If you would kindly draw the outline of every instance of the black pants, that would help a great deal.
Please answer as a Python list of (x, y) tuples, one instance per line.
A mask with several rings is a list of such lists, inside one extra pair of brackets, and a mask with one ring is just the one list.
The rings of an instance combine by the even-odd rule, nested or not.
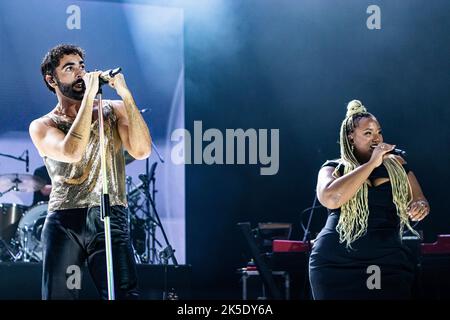
[[(102, 299), (108, 299), (106, 260), (104, 237), (104, 224), (100, 217), (100, 207), (86, 208), (63, 210), (58, 210), (47, 215), (42, 233), (43, 257), (42, 299), (78, 299), (80, 290), (81, 277), (79, 273), (86, 261), (91, 276)], [(115, 299), (138, 299), (136, 267), (129, 236), (127, 220), (127, 209), (121, 206), (112, 206), (110, 218), (115, 292)]]

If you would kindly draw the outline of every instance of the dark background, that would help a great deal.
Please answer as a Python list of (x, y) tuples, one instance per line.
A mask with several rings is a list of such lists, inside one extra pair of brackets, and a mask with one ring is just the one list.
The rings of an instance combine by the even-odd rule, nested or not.
[[(450, 175), (449, 164), (450, 115), (449, 104), (450, 3), (446, 1), (345, 1), (236, 0), (220, 2), (210, 13), (198, 13), (200, 4), (185, 5), (186, 128), (192, 128), (194, 120), (202, 120), (204, 128), (280, 128), (280, 170), (276, 176), (260, 176), (258, 166), (220, 166), (192, 165), (187, 167), (186, 197), (187, 201), (187, 261), (193, 265), (193, 286), (209, 293), (205, 297), (221, 296), (225, 292), (237, 297), (239, 284), (235, 269), (245, 264), (245, 248), (236, 225), (240, 221), (260, 222), (275, 221), (294, 223), (293, 240), (303, 237), (299, 227), (301, 211), (312, 204), (318, 169), (325, 160), (340, 156), (337, 143), (339, 126), (345, 114), (346, 103), (355, 98), (362, 100), (369, 110), (377, 116), (383, 128), (386, 142), (393, 143), (408, 152), (407, 160), (418, 178), (432, 209), (431, 215), (416, 227), (423, 230), (426, 242), (434, 241), (437, 234), (450, 233), (450, 219), (445, 202)], [(381, 7), (381, 30), (370, 30), (366, 27), (367, 7), (373, 3)], [(324, 210), (315, 212), (311, 232), (318, 232), (325, 220)]]
[[(217, 0), (159, 1), (128, 1), (185, 8), (185, 70), (186, 128), (192, 132), (194, 120), (202, 120), (204, 129), (267, 128), (280, 130), (280, 170), (275, 176), (259, 176), (259, 165), (186, 165), (186, 184), (187, 262), (193, 265), (193, 298), (239, 298), (240, 284), (236, 269), (246, 264), (245, 246), (236, 224), (241, 221), (258, 222), (289, 222), (295, 226), (291, 239), (300, 239), (303, 235), (299, 227), (301, 211), (312, 204), (318, 169), (324, 161), (339, 156), (337, 143), (339, 126), (344, 116), (347, 102), (359, 98), (381, 123), (386, 142), (395, 144), (408, 152), (407, 160), (419, 180), (432, 208), (430, 216), (416, 227), (423, 230), (426, 242), (434, 241), (437, 234), (450, 233), (450, 219), (445, 202), (450, 175), (449, 126), (450, 2), (443, 0), (391, 0), (387, 1), (343, 0)], [(373, 3), (381, 8), (381, 30), (368, 30), (366, 8)], [(325, 220), (325, 211), (315, 211), (311, 232), (318, 232)]]

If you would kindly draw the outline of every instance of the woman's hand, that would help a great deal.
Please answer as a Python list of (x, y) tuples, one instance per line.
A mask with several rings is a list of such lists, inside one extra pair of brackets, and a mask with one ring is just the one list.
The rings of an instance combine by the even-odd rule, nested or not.
[(377, 167), (381, 165), (386, 154), (393, 150), (395, 147), (395, 145), (393, 145), (385, 143), (379, 143), (374, 149), (370, 159), (369, 162), (370, 163), (374, 165), (374, 167)]
[(429, 213), (430, 211), (430, 207), (427, 201), (425, 200), (418, 200), (411, 202), (407, 209), (407, 213), (412, 221), (420, 221), (424, 219)]

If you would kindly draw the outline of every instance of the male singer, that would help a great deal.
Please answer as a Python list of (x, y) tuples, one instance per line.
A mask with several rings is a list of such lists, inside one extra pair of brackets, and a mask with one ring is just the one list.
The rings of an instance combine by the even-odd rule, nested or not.
[[(43, 158), (52, 182), (52, 189), (49, 201), (48, 213), (42, 233), (43, 255), (42, 299), (78, 299), (80, 289), (79, 272), (86, 261), (89, 271), (102, 298), (107, 299), (107, 279), (103, 222), (100, 216), (100, 204), (102, 191), (100, 151), (98, 127), (98, 102), (95, 98), (99, 88), (101, 72), (85, 72), (84, 51), (76, 46), (63, 44), (52, 48), (45, 56), (41, 65), (41, 70), (45, 83), (49, 90), (56, 94), (57, 104), (49, 113), (35, 120), (30, 124), (29, 131), (33, 142)], [(138, 295), (136, 268), (131, 247), (127, 225), (127, 206), (125, 188), (125, 169), (123, 147), (136, 159), (146, 159), (151, 153), (151, 139), (148, 127), (139, 112), (122, 74), (109, 79), (109, 84), (123, 100), (111, 101), (103, 100), (103, 110), (108, 182), (111, 210), (110, 214), (113, 255), (113, 263), (116, 299), (136, 299)]]

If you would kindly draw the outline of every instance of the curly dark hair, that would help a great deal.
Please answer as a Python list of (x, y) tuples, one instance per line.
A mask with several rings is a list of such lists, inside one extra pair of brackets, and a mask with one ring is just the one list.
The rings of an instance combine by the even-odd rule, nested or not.
[(45, 76), (48, 75), (55, 76), (55, 71), (59, 64), (62, 57), (66, 55), (77, 54), (84, 60), (84, 51), (79, 47), (74, 45), (66, 44), (59, 44), (51, 49), (44, 57), (41, 66), (41, 72), (45, 83), (48, 88), (55, 94), (55, 89), (50, 86), (46, 81)]

